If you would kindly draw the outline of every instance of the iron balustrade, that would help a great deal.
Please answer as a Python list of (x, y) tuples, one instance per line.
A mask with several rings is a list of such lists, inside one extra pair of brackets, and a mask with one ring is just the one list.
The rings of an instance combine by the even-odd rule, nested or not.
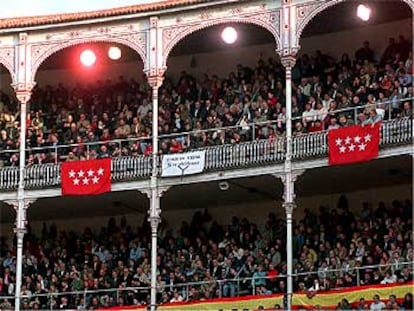
[[(217, 280), (213, 278), (208, 281), (203, 281), (171, 284), (157, 284), (157, 291), (160, 295), (161, 293), (178, 291), (185, 301), (190, 301), (190, 292), (192, 288), (200, 290), (202, 286), (208, 285), (215, 289), (214, 297), (222, 298), (224, 286), (229, 284), (235, 287), (234, 295), (238, 297), (253, 295), (264, 295), (256, 292), (256, 284), (262, 284), (264, 280), (276, 283), (281, 280), (285, 281), (286, 275), (280, 274), (277, 276), (243, 277), (238, 276), (232, 279), (223, 279)], [(22, 294), (21, 299), (33, 301), (42, 297), (47, 299), (48, 303), (53, 300), (56, 302), (59, 297), (73, 297), (73, 301), (78, 301), (79, 305), (82, 298), (85, 305), (90, 305), (92, 298), (97, 296), (101, 300), (112, 301), (117, 307), (121, 297), (132, 295), (144, 295), (150, 291), (150, 287), (123, 287), (93, 290), (89, 289), (78, 291), (52, 292), (40, 294), (33, 293), (29, 295)], [(407, 268), (408, 279), (412, 281), (414, 261), (403, 262), (360, 266), (348, 267), (344, 267), (337, 269), (327, 269), (304, 272), (296, 272), (292, 273), (297, 288), (302, 281), (301, 277), (307, 277), (312, 279), (318, 279), (322, 288), (326, 285), (326, 280), (334, 277), (342, 277), (347, 274), (352, 275), (355, 279), (357, 287), (364, 285), (362, 278), (366, 269), (374, 270), (386, 267), (391, 267), (390, 271), (394, 273), (397, 270), (402, 271)], [(12, 303), (15, 297), (11, 295), (4, 295), (0, 297), (1, 302), (5, 299)], [(50, 311), (58, 307), (50, 303), (47, 307)], [(339, 290), (347, 287), (346, 286), (328, 289), (334, 291)], [(278, 291), (271, 293), (281, 293)], [(159, 299), (158, 303), (162, 303)]]
[[(205, 172), (229, 169), (259, 166), (281, 163), (285, 160), (285, 139), (284, 136), (272, 139), (264, 139), (231, 144), (218, 145), (196, 149), (206, 151)], [(151, 175), (152, 161), (151, 156), (140, 155), (138, 156), (124, 156), (114, 157), (112, 163), (112, 182), (118, 182), (145, 179)], [(299, 161), (315, 158), (322, 158), (328, 156), (328, 146), (327, 141), (328, 131), (323, 131), (293, 136), (292, 141), (292, 160)], [(413, 143), (413, 120), (409, 118), (400, 118), (382, 122), (380, 148), (384, 148)], [(25, 168), (25, 189), (35, 189), (51, 187), (56, 187), (60, 185), (60, 163), (37, 164), (30, 165)], [(11, 191), (17, 189), (19, 176), (18, 167), (2, 167), (0, 171), (0, 191)]]
[[(126, 156), (122, 157), (113, 158), (112, 163), (112, 181), (117, 182), (122, 181), (137, 180), (150, 177), (152, 166), (152, 158), (147, 156)], [(32, 165), (25, 167), (25, 189), (35, 189), (59, 186), (61, 182), (60, 171), (61, 163), (47, 163), (49, 164)], [(5, 167), (0, 169), (0, 188), (2, 191), (13, 190), (17, 189), (19, 176), (19, 167)]]

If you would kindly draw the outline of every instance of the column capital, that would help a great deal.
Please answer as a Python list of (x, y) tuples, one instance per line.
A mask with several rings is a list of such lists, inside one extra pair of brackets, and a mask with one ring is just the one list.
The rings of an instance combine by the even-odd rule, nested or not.
[(161, 222), (161, 218), (159, 213), (157, 216), (150, 216), (148, 219), (148, 223), (149, 221), (152, 231), (156, 230), (154, 231), (156, 231), (158, 227)]
[[(19, 207), (19, 201), (21, 201), (22, 200), (7, 200), (3, 202), (5, 203), (12, 206), (14, 210), (18, 211), (17, 210)], [(35, 199), (23, 199), (24, 203), (24, 209), (26, 209), (37, 200)]]
[(286, 68), (292, 68), (295, 66), (296, 62), (296, 53), (293, 53), (291, 50), (289, 54), (289, 52), (285, 52), (288, 54), (282, 54), (280, 58), (282, 66)]
[(17, 83), (12, 85), (13, 88), (16, 94), (16, 97), (20, 103), (25, 104), (30, 100), (32, 93), (32, 91), (36, 83), (34, 82), (30, 82), (32, 83)]
[(148, 81), (149, 85), (154, 89), (156, 88), (157, 89), (161, 86), (164, 80), (164, 75), (166, 71), (166, 68), (151, 68), (144, 73), (146, 74)]
[(282, 206), (285, 210), (287, 214), (292, 214), (294, 210), (295, 208), (296, 210), (296, 203), (292, 202), (285, 202), (281, 204), (283, 205)]
[[(168, 186), (163, 186), (161, 187), (157, 187), (157, 193), (159, 198), (161, 198), (165, 192), (166, 192), (172, 187)], [(138, 189), (139, 193), (140, 192), (148, 197), (148, 199), (151, 199), (152, 195), (153, 192), (151, 188), (147, 188), (143, 189)]]
[[(291, 174), (291, 181), (294, 182), (296, 181), (298, 177), (302, 175), (306, 170), (302, 169), (304, 170), (293, 170), (289, 173)], [(285, 172), (283, 173), (273, 174), (274, 177), (279, 178), (281, 179), (284, 184), (285, 184), (287, 180), (286, 176), (289, 172)]]

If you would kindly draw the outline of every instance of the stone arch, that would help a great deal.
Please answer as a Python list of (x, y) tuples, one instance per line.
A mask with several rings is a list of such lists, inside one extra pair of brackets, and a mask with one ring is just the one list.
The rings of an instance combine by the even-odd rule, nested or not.
[(252, 16), (242, 17), (231, 17), (218, 19), (211, 19), (202, 21), (189, 25), (185, 25), (163, 29), (163, 66), (167, 67), (167, 60), (173, 48), (184, 39), (190, 35), (198, 31), (211, 27), (230, 23), (237, 24), (250, 24), (258, 26), (270, 32), (275, 39), (277, 48), (282, 46), (279, 31), (279, 12), (275, 11)]
[(51, 56), (56, 53), (66, 48), (82, 44), (95, 43), (109, 43), (120, 44), (128, 47), (135, 51), (140, 57), (143, 62), (145, 67), (147, 57), (146, 48), (147, 43), (146, 40), (146, 33), (143, 32), (138, 35), (136, 34), (131, 34), (127, 36), (123, 37), (87, 38), (80, 38), (72, 39), (64, 41), (58, 43), (54, 42), (50, 44), (39, 45), (37, 46), (32, 46), (31, 54), (32, 58), (32, 62), (31, 66), (32, 76), (34, 78), (41, 64)]
[[(320, 4), (306, 5), (301, 6), (297, 8), (297, 26), (296, 45), (300, 47), (299, 42), (301, 38), (303, 32), (306, 27), (317, 15), (321, 13), (325, 10), (336, 5), (351, 0), (332, 0), (326, 1)], [(411, 9), (414, 15), (414, 0), (398, 0), (407, 4)]]

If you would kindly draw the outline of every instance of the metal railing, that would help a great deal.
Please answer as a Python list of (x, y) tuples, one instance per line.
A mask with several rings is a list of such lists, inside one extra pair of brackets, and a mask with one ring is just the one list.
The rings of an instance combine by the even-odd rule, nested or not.
[[(227, 144), (201, 148), (201, 150), (206, 150), (205, 172), (227, 169), (282, 163), (285, 156), (285, 137), (279, 137), (272, 139), (266, 139), (243, 142), (236, 144)], [(124, 181), (137, 180), (149, 177), (151, 173), (152, 161), (150, 156), (134, 156), (114, 157), (112, 163), (112, 180), (116, 182)], [(328, 131), (317, 132), (294, 136), (292, 140), (292, 159), (298, 161), (320, 157), (326, 157), (328, 153), (327, 137)], [(412, 143), (413, 139), (413, 120), (409, 118), (402, 118), (384, 121), (381, 127), (381, 148), (386, 148), (394, 146)], [(36, 164), (25, 167), (25, 189), (31, 189), (60, 186), (60, 163), (49, 163), (47, 164)], [(19, 172), (17, 167), (5, 167), (0, 169), (0, 191), (8, 191), (17, 189)]]
[[(151, 173), (152, 165), (152, 158), (147, 156), (128, 156), (124, 157), (112, 158), (112, 180), (116, 182), (121, 181), (137, 180), (149, 177)], [(25, 189), (33, 189), (59, 186), (61, 182), (60, 175), (60, 163), (49, 163), (47, 164), (33, 165), (25, 167)], [(0, 189), (3, 191), (12, 190), (16, 189), (18, 185), (19, 173), (18, 167), (5, 167), (0, 169)]]
[[(237, 277), (230, 279), (225, 279), (194, 282), (180, 283), (171, 285), (167, 284), (159, 284), (157, 289), (158, 293), (158, 303), (162, 305), (163, 301), (162, 293), (169, 293), (178, 292), (184, 301), (194, 300), (191, 294), (192, 289), (203, 292), (206, 288), (212, 292), (212, 298), (233, 297), (239, 297), (253, 295), (265, 295), (266, 293), (261, 292), (259, 287), (262, 283), (269, 292), (267, 294), (281, 293), (277, 285), (281, 281), (286, 279), (286, 275), (281, 274), (275, 277), (269, 276)], [(69, 301), (86, 307), (90, 307), (92, 303), (92, 299), (95, 298), (99, 301), (100, 307), (107, 307), (123, 305), (137, 305), (145, 302), (151, 287), (121, 287), (117, 288), (99, 289), (86, 289), (79, 291), (71, 291), (47, 293), (40, 294), (32, 293), (29, 295), (22, 294), (22, 301), (46, 301), (47, 305), (39, 307), (45, 307), (50, 310), (58, 309), (58, 304), (61, 297), (71, 297)], [(293, 273), (296, 292), (301, 291), (308, 291), (308, 288), (301, 289), (299, 285), (303, 280), (303, 278), (307, 278), (311, 280), (318, 279), (322, 291), (328, 279), (343, 277), (347, 274), (356, 279), (355, 286), (359, 287), (364, 284), (362, 278), (365, 270), (376, 270), (380, 268), (390, 267), (389, 271), (402, 270), (408, 267), (408, 278), (412, 280), (414, 261), (408, 262), (390, 263), (378, 265), (355, 266), (347, 268), (345, 267), (338, 269), (327, 269), (297, 273)], [(13, 303), (15, 296), (0, 296), (0, 301), (6, 299)], [(347, 287), (346, 285), (329, 290), (336, 290)], [(308, 285), (313, 282), (308, 282)]]
[[(53, 146), (31, 147), (26, 148), (27, 160), (31, 157), (35, 157), (41, 154), (49, 154), (48, 162), (52, 162), (56, 163), (64, 161), (68, 158), (68, 153), (73, 152), (75, 156), (80, 154), (85, 158), (95, 157), (102, 145), (110, 146), (110, 153), (112, 158), (123, 156), (121, 148), (134, 146), (137, 153), (142, 154), (145, 148), (151, 139), (151, 137), (130, 137), (128, 138), (119, 138), (106, 141), (86, 141), (79, 143), (51, 145)], [(164, 134), (158, 136), (160, 141), (175, 139), (183, 144), (183, 151), (198, 149), (196, 141), (204, 134), (217, 137), (223, 132), (227, 134), (234, 132), (244, 135), (248, 134), (241, 140), (250, 142), (258, 139), (259, 130), (272, 128), (276, 133), (278, 126), (286, 121), (284, 120), (270, 120), (258, 122), (241, 122), (241, 119), (236, 125), (224, 127), (216, 127), (205, 129), (198, 129), (187, 132)], [(321, 116), (334, 115), (336, 116), (343, 115), (353, 119), (354, 124), (358, 124), (358, 113), (374, 108), (383, 111), (382, 120), (387, 121), (396, 120), (392, 118), (392, 108), (394, 101), (390, 100), (385, 102), (370, 103), (362, 106), (349, 107), (337, 109), (333, 111), (329, 111), (316, 112), (311, 118), (311, 122), (321, 120)], [(12, 154), (16, 154), (20, 151), (16, 149), (8, 149), (4, 150), (0, 150), (0, 159), (5, 158)], [(407, 101), (414, 100), (414, 98), (405, 98), (397, 100), (398, 105)], [(301, 121), (307, 117), (298, 116), (292, 118), (292, 122)], [(310, 140), (304, 143), (312, 143), (316, 136), (311, 135)], [(313, 133), (320, 134), (323, 132)], [(32, 165), (29, 161), (27, 164)], [(278, 136), (283, 137), (283, 135)]]

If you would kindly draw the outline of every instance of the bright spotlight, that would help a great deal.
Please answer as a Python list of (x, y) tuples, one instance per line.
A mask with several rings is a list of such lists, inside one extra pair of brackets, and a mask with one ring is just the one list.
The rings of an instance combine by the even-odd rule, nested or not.
[(371, 13), (371, 9), (368, 7), (362, 4), (359, 4), (357, 8), (357, 14), (358, 18), (359, 18), (364, 21), (368, 21), (370, 19)]
[(238, 34), (235, 28), (233, 27), (226, 27), (222, 32), (221, 36), (223, 41), (227, 44), (231, 44), (235, 43), (238, 37)]
[(80, 58), (80, 60), (83, 65), (87, 67), (89, 67), (95, 64), (96, 60), (96, 56), (94, 52), (90, 50), (85, 50), (81, 53)]
[(120, 48), (115, 46), (113, 46), (109, 48), (108, 53), (108, 57), (113, 60), (117, 60), (121, 58), (122, 53)]

